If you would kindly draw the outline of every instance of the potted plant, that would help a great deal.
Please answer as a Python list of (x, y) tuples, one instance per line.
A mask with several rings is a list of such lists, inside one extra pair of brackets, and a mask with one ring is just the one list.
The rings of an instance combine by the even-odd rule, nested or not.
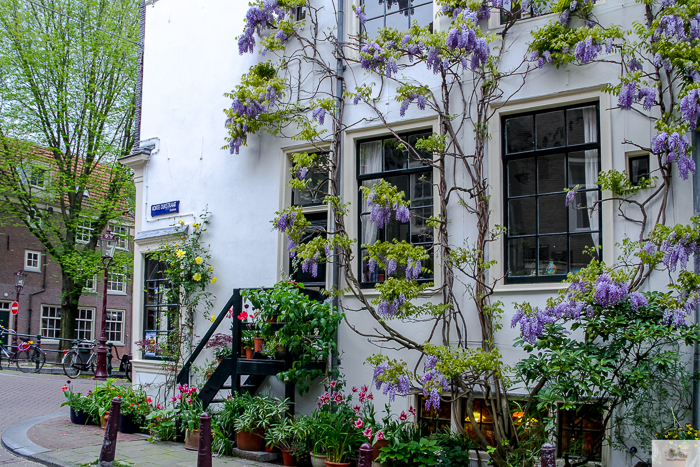
[(231, 355), (231, 347), (233, 339), (230, 334), (216, 333), (209, 339), (205, 347), (206, 348), (213, 348), (215, 357), (218, 361), (218, 363), (221, 363), (222, 359)]
[(294, 419), (290, 417), (282, 418), (278, 423), (272, 424), (268, 429), (265, 434), (266, 441), (268, 446), (278, 448), (283, 454), (283, 466), (294, 466), (294, 459), (292, 453), (294, 443), (298, 437), (299, 428)]
[(122, 397), (122, 386), (115, 386), (116, 379), (110, 378), (87, 394), (91, 401), (90, 416), (93, 418), (97, 425), (101, 425), (105, 429), (108, 418), (112, 400), (116, 397)]
[(92, 400), (88, 397), (83, 397), (81, 393), (74, 393), (71, 388), (69, 380), (62, 388), (63, 393), (66, 399), (61, 405), (61, 407), (68, 405), (70, 408), (70, 418), (72, 423), (85, 425), (89, 421), (92, 408)]
[(139, 431), (140, 427), (145, 425), (146, 417), (151, 412), (151, 399), (142, 388), (132, 386), (124, 386), (120, 397), (122, 401), (119, 417), (119, 431), (122, 433), (133, 433)]
[(234, 424), (236, 431), (236, 440), (239, 449), (246, 451), (260, 451), (262, 448), (262, 443), (265, 430), (269, 428), (275, 422), (279, 420), (289, 410), (289, 401), (285, 399), (281, 401), (267, 396), (252, 396), (248, 393), (238, 397), (241, 399), (240, 406), (243, 409), (241, 415), (235, 420)]
[(145, 417), (147, 430), (150, 436), (149, 441), (154, 442), (156, 439), (162, 441), (167, 441), (175, 439), (177, 432), (177, 428), (176, 424), (178, 413), (175, 408), (163, 408), (160, 404)]
[(197, 394), (197, 388), (193, 386), (191, 387), (186, 384), (177, 386), (180, 394), (174, 398), (173, 402), (179, 401), (178, 414), (178, 418), (180, 422), (180, 426), (185, 429), (185, 448), (189, 450), (198, 450), (199, 433), (200, 423), (200, 416), (203, 411), (202, 403)]
[(280, 360), (284, 358), (284, 349), (278, 336), (275, 334), (265, 338), (263, 346), (262, 354), (272, 359)]
[(246, 357), (248, 359), (252, 359), (254, 354), (253, 350), (254, 346), (254, 342), (255, 332), (251, 330), (246, 330), (242, 332), (242, 339), (243, 345), (245, 349)]

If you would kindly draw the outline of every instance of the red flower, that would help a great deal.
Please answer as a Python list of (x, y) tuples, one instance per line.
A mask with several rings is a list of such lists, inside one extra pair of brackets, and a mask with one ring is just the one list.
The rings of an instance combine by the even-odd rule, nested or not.
[(353, 409), (356, 415), (358, 415), (361, 409), (361, 407), (359, 406), (354, 406)]
[(360, 429), (364, 426), (364, 422), (360, 419), (358, 419), (358, 420), (354, 422), (354, 427), (358, 429)]
[(330, 383), (330, 387), (332, 388), (336, 388), (337, 384), (337, 382), (335, 381), (331, 381)]
[(129, 403), (131, 404), (129, 405), (133, 407), (134, 404), (133, 403)]
[(366, 393), (368, 391), (368, 387), (367, 385), (363, 385), (361, 388), (361, 391)]
[(373, 400), (373, 395), (374, 394), (370, 393), (368, 394), (367, 394), (366, 398), (370, 400)]
[(65, 392), (69, 390), (69, 387), (65, 385), (62, 387), (62, 391)]
[(355, 385), (354, 387), (353, 385), (352, 390), (353, 393), (358, 392), (358, 389)]
[(367, 438), (371, 440), (373, 435), (372, 434), (372, 428), (370, 427), (363, 431), (363, 433)]
[(384, 435), (382, 431), (378, 431), (377, 434), (377, 440), (379, 441), (384, 439)]
[(238, 315), (238, 319), (242, 321), (247, 319), (248, 317), (248, 313), (244, 310), (245, 311), (240, 311), (242, 312)]
[(408, 417), (405, 411), (402, 411), (399, 417), (399, 420), (403, 421), (407, 420)]
[(416, 411), (414, 407), (412, 405), (409, 409), (409, 413), (411, 413), (415, 418), (416, 414)]
[(152, 403), (152, 399), (150, 397), (146, 399), (146, 401), (148, 404)]

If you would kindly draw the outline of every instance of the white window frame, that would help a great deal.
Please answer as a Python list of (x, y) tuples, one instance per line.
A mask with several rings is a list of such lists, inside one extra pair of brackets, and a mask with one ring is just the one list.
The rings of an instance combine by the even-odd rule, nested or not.
[[(503, 206), (503, 188), (505, 171), (502, 156), (502, 131), (501, 124), (503, 116), (549, 108), (556, 108), (579, 103), (583, 104), (598, 101), (601, 110), (599, 114), (601, 171), (612, 170), (613, 151), (612, 138), (612, 113), (604, 109), (613, 108), (609, 95), (601, 91), (600, 85), (586, 89), (560, 92), (543, 96), (537, 96), (511, 101), (507, 104), (492, 104), (494, 113), (489, 122), (488, 127), (491, 137), (488, 149), (488, 159), (491, 206)], [(497, 260), (488, 273), (490, 277), (501, 277), (495, 288), (495, 294), (539, 291), (559, 291), (563, 286), (559, 283), (504, 284), (505, 254), (504, 241), (495, 241), (488, 245), (488, 257)], [(602, 203), (602, 233), (603, 261), (611, 265), (614, 260), (614, 242), (613, 233), (614, 211), (612, 203)], [(496, 209), (490, 217), (489, 229), (493, 230), (499, 225), (504, 225), (504, 211)], [(609, 198), (612, 194), (608, 191), (602, 191), (601, 199)]]
[(129, 241), (129, 233), (130, 229), (129, 226), (120, 225), (116, 224), (110, 224), (108, 228), (117, 239), (117, 244), (116, 249), (126, 251), (128, 251)]
[[(83, 288), (82, 292), (86, 293), (96, 293), (97, 291), (97, 274), (94, 274), (86, 283), (86, 287)], [(92, 284), (92, 287), (87, 287), (87, 285), (91, 280)]]
[[(36, 163), (29, 163), (25, 165), (21, 165), (17, 167), (17, 172), (21, 179), (25, 183), (30, 187), (40, 190), (44, 190), (47, 186), (48, 176), (50, 168), (44, 164)], [(41, 170), (43, 173), (41, 184), (34, 183), (34, 170)]]
[[(76, 228), (76, 243), (81, 244), (85, 244), (89, 243), (91, 237), (94, 230), (93, 224), (93, 220), (84, 218), (79, 220), (79, 222)], [(87, 240), (84, 239), (87, 231)]]
[[(25, 250), (24, 261), (24, 270), (30, 272), (41, 272), (42, 263), (41, 258), (41, 252), (34, 250)], [(36, 255), (36, 261), (36, 265), (30, 265), (29, 262), (34, 263), (35, 260), (33, 259), (30, 260), (30, 255)]]
[[(107, 326), (105, 330), (109, 342), (116, 345), (123, 345), (125, 340), (125, 319), (126, 311), (121, 309), (107, 309), (107, 313), (108, 313), (106, 322)], [(121, 330), (119, 331), (121, 338), (120, 340), (110, 340), (110, 333), (116, 333), (117, 331), (111, 330), (110, 325), (115, 323), (121, 324)], [(119, 321), (110, 319), (111, 316), (110, 313), (121, 313), (121, 320)]]
[[(61, 319), (63, 319), (59, 316), (61, 309), (60, 305), (41, 304), (41, 310), (40, 333), (42, 337), (47, 340), (51, 340), (60, 337)], [(45, 327), (44, 322), (45, 319), (53, 322), (57, 322), (51, 327)], [(53, 316), (46, 316), (46, 312), (51, 309), (54, 309), (57, 313)], [(47, 331), (51, 330), (50, 331), (54, 334), (51, 336), (47, 336)]]
[[(89, 333), (87, 338), (84, 339), (90, 340), (94, 340), (95, 332), (95, 320), (96, 312), (95, 308), (91, 307), (79, 307), (78, 311), (78, 315), (76, 319), (76, 325), (75, 332), (76, 338), (82, 338), (79, 336), (79, 332), (84, 331), (86, 330), (80, 330), (77, 323), (82, 322), (90, 323)], [(91, 318), (81, 318), (81, 313), (85, 311), (89, 311), (91, 314)]]
[[(107, 286), (107, 293), (113, 295), (126, 295), (127, 291), (127, 276), (125, 268), (118, 268), (114, 267), (115, 271), (109, 272)], [(121, 288), (116, 288), (113, 286), (117, 284), (122, 284)], [(122, 272), (115, 272), (117, 271), (124, 271)], [(122, 281), (118, 279), (123, 278)]]

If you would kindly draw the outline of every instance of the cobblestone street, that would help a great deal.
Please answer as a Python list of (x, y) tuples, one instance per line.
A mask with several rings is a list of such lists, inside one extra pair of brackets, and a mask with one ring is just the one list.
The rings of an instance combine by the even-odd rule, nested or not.
[[(65, 384), (67, 377), (60, 375), (43, 375), (23, 374), (15, 371), (3, 369), (0, 373), (0, 405), (3, 414), (0, 420), (0, 433), (17, 422), (39, 416), (61, 412), (68, 412), (67, 407), (59, 407), (65, 399), (60, 388)], [(10, 465), (14, 467), (35, 466), (40, 465), (12, 455), (6, 451), (3, 446), (0, 450), (0, 465)], [(95, 381), (88, 379), (75, 379), (73, 384), (76, 391), (85, 393), (95, 386)]]

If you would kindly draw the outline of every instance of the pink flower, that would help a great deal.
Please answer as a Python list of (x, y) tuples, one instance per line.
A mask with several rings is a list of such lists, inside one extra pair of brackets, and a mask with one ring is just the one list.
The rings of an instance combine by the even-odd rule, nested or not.
[(354, 426), (355, 428), (360, 429), (364, 426), (364, 422), (360, 419), (359, 418), (356, 422), (355, 420)]
[(371, 440), (373, 436), (371, 427), (368, 427), (367, 429), (363, 431), (363, 433), (367, 438)]
[(152, 403), (152, 399), (150, 397), (146, 399), (146, 401), (148, 404)]
[(361, 391), (366, 393), (368, 390), (368, 389), (367, 385), (363, 385), (361, 388)]
[(322, 403), (321, 402), (317, 402), (317, 406), (320, 407), (322, 406)]
[(182, 394), (178, 394), (177, 398), (179, 399), (177, 400), (182, 400), (183, 397)]
[(407, 420), (408, 417), (404, 410), (402, 412), (399, 417), (399, 420), (403, 421)]
[(409, 413), (415, 417), (416, 415), (416, 411), (414, 407), (412, 405), (409, 409)]
[(332, 388), (336, 388), (337, 384), (337, 382), (335, 381), (331, 381), (330, 383), (330, 387)]
[(335, 402), (339, 404), (342, 403), (344, 399), (343, 398), (342, 394), (338, 393), (337, 393), (334, 398)]
[(354, 406), (353, 409), (356, 415), (360, 413), (361, 407), (359, 406)]
[(370, 400), (373, 400), (373, 395), (374, 394), (370, 393), (368, 394), (367, 394), (366, 398)]
[(360, 403), (364, 403), (366, 397), (365, 392), (361, 392), (359, 395), (359, 401)]
[(242, 321), (247, 319), (248, 317), (248, 313), (244, 310), (245, 311), (240, 311), (242, 312), (238, 315), (238, 319)]
[(384, 435), (382, 431), (378, 431), (377, 434), (377, 440), (379, 441), (384, 439)]
[(65, 392), (69, 390), (69, 387), (66, 385), (65, 384), (62, 388), (62, 391)]
[(177, 397), (173, 396), (172, 398), (172, 402), (175, 402), (177, 399)]
[(355, 386), (352, 387), (352, 392), (354, 393), (358, 392), (358, 388)]
[(191, 398), (187, 398), (187, 403), (191, 403), (192, 401), (192, 399)]
[(163, 408), (161, 404), (157, 404), (156, 408), (159, 410), (162, 410)]

